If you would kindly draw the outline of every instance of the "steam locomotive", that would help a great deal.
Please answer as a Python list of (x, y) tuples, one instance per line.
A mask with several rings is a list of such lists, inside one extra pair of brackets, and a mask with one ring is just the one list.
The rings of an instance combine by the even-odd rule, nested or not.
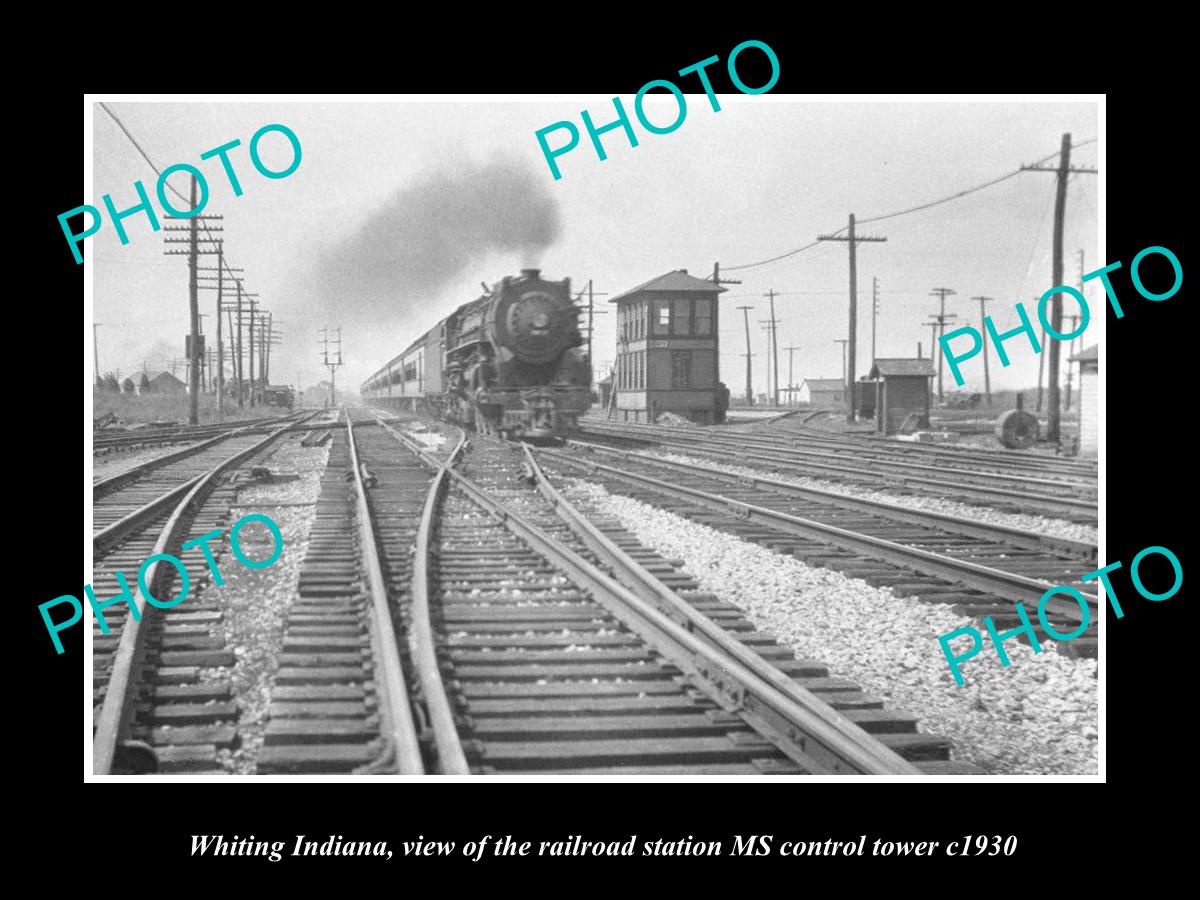
[(426, 412), (484, 432), (535, 442), (549, 442), (576, 428), (576, 419), (591, 406), (591, 362), (580, 348), (584, 343), (578, 324), (579, 310), (572, 301), (569, 279), (548, 282), (537, 269), (522, 269), (518, 277), (505, 277), (476, 300), (464, 304), (366, 380), (360, 389), (364, 400), (383, 407)]

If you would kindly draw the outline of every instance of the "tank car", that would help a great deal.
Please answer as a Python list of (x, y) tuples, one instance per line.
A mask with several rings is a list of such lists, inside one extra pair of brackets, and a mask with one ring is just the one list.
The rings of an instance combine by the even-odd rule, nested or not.
[(517, 277), (505, 277), (475, 300), (461, 306), (369, 378), (362, 386), (362, 395), (367, 400), (386, 407), (425, 411), (486, 433), (499, 433), (515, 439), (546, 443), (576, 428), (577, 418), (591, 406), (591, 364), (583, 350), (577, 308), (572, 299), (569, 279), (549, 281), (536, 269), (523, 269)]

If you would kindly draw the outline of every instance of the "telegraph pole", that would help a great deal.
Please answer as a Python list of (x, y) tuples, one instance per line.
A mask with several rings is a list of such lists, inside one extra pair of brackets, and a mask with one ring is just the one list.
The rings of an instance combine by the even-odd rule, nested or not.
[[(200, 322), (199, 318), (197, 270), (198, 264), (198, 221), (193, 217), (190, 223), (189, 241), (190, 245), (189, 266), (189, 303), (191, 327), (191, 338), (189, 372), (189, 424), (198, 424), (199, 364), (199, 340)], [(190, 197), (190, 209), (195, 210), (197, 203), (197, 181), (194, 175), (191, 180)]]
[(93, 323), (94, 365), (95, 363), (95, 379), (98, 384), (100, 381), (100, 371), (98, 361), (98, 347), (97, 330), (101, 323)]
[[(198, 302), (199, 284), (198, 280), (199, 256), (203, 254), (212, 254), (218, 251), (199, 248), (200, 237), (198, 231), (201, 220), (212, 220), (224, 218), (220, 216), (193, 215), (189, 217), (166, 216), (168, 220), (179, 221), (185, 218), (189, 221), (186, 227), (165, 227), (163, 231), (174, 232), (188, 231), (188, 238), (165, 238), (164, 243), (187, 243), (188, 250), (164, 250), (165, 255), (187, 255), (189, 268), (189, 296), (190, 334), (188, 344), (189, 369), (188, 373), (189, 389), (189, 424), (198, 424), (198, 405), (200, 386), (200, 366), (202, 355), (200, 347), (200, 318)], [(196, 210), (197, 181), (194, 175), (191, 180), (190, 197), (191, 209)], [(203, 240), (215, 241), (220, 239), (212, 237), (212, 233), (221, 231), (221, 227), (212, 227), (205, 225), (206, 231), (210, 235)]]
[[(1057, 179), (1053, 239), (1052, 284), (1056, 286), (1063, 284), (1063, 242), (1065, 211), (1068, 178), (1070, 174), (1097, 174), (1097, 169), (1075, 168), (1070, 167), (1071, 134), (1063, 133), (1058, 165), (1053, 168), (1038, 166), (1021, 166), (1022, 170), (1055, 172)], [(1049, 352), (1048, 396), (1049, 406), (1047, 439), (1057, 444), (1060, 440), (1060, 425), (1061, 417), (1059, 384), (1060, 354), (1061, 350), (1059, 341), (1055, 340), (1050, 343)], [(1056, 293), (1051, 299), (1050, 330), (1061, 335), (1063, 315), (1061, 293)]]
[(252, 409), (255, 405), (255, 374), (254, 355), (255, 333), (255, 305), (250, 303), (249, 316), (249, 363), (250, 381), (249, 404)]
[(982, 350), (984, 365), (985, 391), (987, 405), (990, 408), (992, 404), (992, 400), (990, 388), (990, 378), (988, 364), (988, 345), (987, 330), (984, 325), (985, 311), (985, 303), (993, 301), (993, 298), (982, 296), (977, 296), (970, 299), (979, 300), (980, 306), (981, 323), (980, 327), (983, 343)]
[(853, 381), (855, 377), (856, 350), (857, 311), (856, 244), (866, 242), (885, 242), (888, 238), (875, 236), (858, 236), (855, 230), (855, 216), (851, 213), (849, 217), (848, 231), (846, 235), (819, 235), (818, 240), (844, 241), (848, 243), (849, 251), (850, 295), (848, 344), (848, 367), (846, 371), (847, 383), (847, 422), (855, 422), (855, 411)]
[(744, 355), (746, 360), (746, 399), (748, 405), (753, 406), (754, 404), (752, 389), (751, 344), (748, 316), (748, 311), (755, 307), (748, 305), (743, 305), (736, 308), (742, 311), (744, 315), (746, 350)]
[(793, 345), (783, 348), (789, 352), (789, 372), (787, 393), (789, 401), (787, 405), (794, 405), (795, 399), (794, 368), (794, 352), (800, 349), (800, 347)]
[(224, 267), (223, 240), (218, 242), (217, 283), (217, 301), (216, 310), (217, 332), (217, 376), (216, 383), (217, 405), (217, 416), (219, 421), (223, 419), (223, 366), (224, 362), (223, 353), (223, 333), (221, 312), (223, 299), (223, 271)]
[[(712, 335), (718, 346), (719, 352), (719, 330), (721, 322), (719, 302), (719, 290), (714, 295), (712, 302)], [(714, 262), (712, 279), (715, 287), (719, 289), (722, 284), (742, 284), (740, 280), (722, 279), (720, 275), (719, 262)], [(714, 364), (716, 368), (714, 374), (716, 383), (720, 381), (720, 352), (714, 354)], [(746, 364), (749, 366), (749, 359)]]
[[(1038, 369), (1037, 400), (1036, 411), (1039, 412), (1043, 409), (1043, 377), (1046, 353), (1038, 353), (1039, 365)], [(1041, 334), (1041, 345), (1044, 349), (1046, 345), (1046, 330), (1042, 327)], [(1039, 302), (1039, 298), (1036, 297), (1031, 300), (1035, 305)]]
[(775, 291), (771, 288), (765, 296), (769, 297), (770, 307), (770, 321), (771, 355), (773, 376), (772, 389), (772, 406), (777, 408), (779, 404), (779, 377), (777, 335), (777, 321), (774, 306)]
[[(1070, 359), (1070, 351), (1074, 344), (1073, 338), (1068, 348), (1069, 352), (1067, 366), (1067, 370), (1065, 400), (1064, 406), (1067, 411), (1071, 410), (1072, 379), (1073, 370)], [(1071, 323), (1070, 331), (1073, 332), (1077, 327), (1080, 317), (1079, 315), (1073, 315), (1068, 317)]]
[[(941, 338), (944, 333), (944, 326), (947, 321), (958, 317), (954, 314), (947, 315), (945, 311), (945, 300), (947, 296), (956, 295), (954, 290), (944, 287), (938, 287), (931, 290), (930, 296), (940, 296), (940, 307), (935, 322), (938, 328), (937, 333), (937, 338)], [(937, 346), (938, 350), (937, 379), (938, 389), (938, 398), (940, 403), (944, 399), (943, 388), (943, 369), (944, 353), (938, 340)]]

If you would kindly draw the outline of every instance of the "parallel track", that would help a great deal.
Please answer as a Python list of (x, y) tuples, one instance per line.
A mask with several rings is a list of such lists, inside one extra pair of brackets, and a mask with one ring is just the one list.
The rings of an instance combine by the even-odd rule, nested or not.
[[(200, 669), (233, 664), (233, 655), (214, 628), (222, 616), (215, 599), (194, 596), (209, 575), (203, 555), (197, 551), (182, 555), (180, 544), (219, 527), (234, 499), (235, 488), (225, 477), (227, 472), (256, 456), (287, 430), (285, 425), (264, 437), (237, 435), (160, 468), (131, 483), (116, 485), (95, 502), (93, 589), (99, 603), (121, 594), (117, 573), (124, 572), (141, 619), (131, 616), (124, 602), (104, 609), (108, 633), (94, 619), (92, 644), (94, 721), (93, 771), (98, 774), (190, 767), (212, 758), (217, 747), (232, 743), (237, 709), (230, 701), (229, 687), (202, 683)], [(136, 579), (141, 562), (158, 553), (174, 555), (184, 563), (191, 587), (184, 607), (162, 612), (147, 602)], [(167, 562), (155, 562), (147, 569), (144, 581), (150, 595), (166, 602), (180, 594), (177, 570)]]
[[(569, 451), (539, 450), (536, 455), (555, 473), (580, 475), (618, 492), (794, 555), (814, 564), (838, 568), (878, 586), (890, 586), (899, 593), (952, 604), (971, 615), (991, 615), (998, 626), (1019, 624), (1013, 604), (1020, 600), (1032, 612), (1047, 589), (1059, 584), (1076, 586), (1086, 598), (1091, 631), (1075, 642), (1074, 647), (1085, 652), (1094, 648), (1098, 601), (1092, 585), (1080, 584), (1079, 577), (1094, 567), (1094, 549), (1079, 543), (1016, 533), (1011, 530), (817, 492), (766, 479), (748, 478), (651, 458), (625, 451), (579, 445)], [(1075, 601), (1057, 595), (1046, 606), (1049, 621), (1063, 634), (1074, 630), (1084, 615)]]
[(1037, 477), (1001, 470), (991, 472), (954, 466), (944, 461), (915, 462), (891, 457), (889, 451), (859, 446), (825, 446), (823, 440), (811, 440), (807, 433), (801, 441), (773, 438), (762, 439), (755, 433), (589, 422), (581, 430), (587, 440), (627, 445), (631, 442), (658, 446), (675, 453), (726, 460), (743, 465), (809, 477), (846, 481), (869, 487), (922, 493), (1007, 510), (1059, 517), (1092, 524), (1096, 522), (1095, 476), (1052, 473)]
[[(817, 664), (780, 659), (787, 653), (753, 630), (736, 609), (696, 590), (695, 581), (677, 576), (683, 595), (657, 580), (596, 527), (574, 522), (559, 517), (566, 505), (538, 475), (535, 461), (515, 454), (515, 447), (475, 436), (460, 461), (440, 470), (418, 537), (411, 594), (410, 644), (426, 704), (442, 688), (449, 688), (451, 709), (427, 712), (433, 771), (450, 759), (476, 773), (531, 771), (565, 773), (650, 772), (860, 772), (918, 774), (892, 747), (932, 770), (947, 770), (945, 741), (916, 733), (912, 717), (896, 716)], [(401, 434), (385, 428), (433, 466), (439, 462)], [(739, 634), (789, 672), (785, 674), (732, 635)], [(385, 570), (404, 547), (396, 543), (383, 554)], [(638, 550), (651, 565), (669, 569), (653, 552)], [(440, 676), (436, 685), (426, 680), (430, 668)], [(851, 719), (879, 734), (872, 738)], [(609, 522), (627, 543), (633, 539)], [(605, 569), (620, 566), (617, 579)]]

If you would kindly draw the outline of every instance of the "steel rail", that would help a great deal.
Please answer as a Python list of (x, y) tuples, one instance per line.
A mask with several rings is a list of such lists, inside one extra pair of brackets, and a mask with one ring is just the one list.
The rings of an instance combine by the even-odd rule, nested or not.
[[(764, 453), (786, 452), (796, 456), (836, 459), (845, 457), (836, 448), (851, 448), (859, 462), (867, 461), (904, 470), (996, 478), (1031, 487), (1061, 488), (1094, 490), (1089, 477), (1083, 472), (1084, 481), (1070, 480), (1070, 473), (1042, 472), (1040, 477), (1017, 473), (1030, 471), (1023, 466), (1016, 472), (1012, 466), (1002, 467), (997, 472), (917, 461), (903, 454), (846, 442), (830, 442), (823, 438), (815, 439), (822, 446), (812, 447), (772, 436), (763, 437), (754, 433), (734, 433), (714, 432), (710, 429), (692, 429), (666, 426), (670, 435), (682, 438), (692, 437), (715, 445), (751, 448)], [(664, 427), (640, 424), (609, 423), (600, 425), (599, 430), (610, 429), (619, 432), (623, 430), (659, 434)], [(1045, 475), (1064, 475), (1066, 480)], [(979, 465), (994, 465), (981, 461)], [(965, 460), (953, 460), (959, 464)], [(823, 446), (830, 443), (835, 447)]]
[(227, 430), (209, 439), (188, 447), (146, 461), (109, 477), (92, 484), (93, 502), (145, 474), (159, 468), (205, 450), (228, 438), (238, 436), (251, 430), (253, 425), (237, 429)]
[[(836, 473), (864, 476), (873, 482), (925, 484), (966, 493), (988, 495), (1051, 507), (1058, 506), (1095, 512), (1097, 502), (1066, 496), (1047, 496), (995, 487), (892, 472), (883, 472), (859, 466), (836, 465), (824, 462), (816, 462), (761, 453), (735, 453), (736, 458), (786, 465), (806, 471), (822, 470)], [(662, 437), (648, 436), (647, 439), (661, 446), (678, 448), (688, 453), (728, 457), (729, 453), (720, 449), (696, 447), (694, 443)], [(595, 429), (588, 425), (582, 431), (604, 436), (605, 428)], [(806, 456), (806, 451), (797, 451), (796, 456)], [(609, 429), (607, 433), (619, 435), (619, 431)], [(1063, 484), (1067, 488), (1072, 486)]]
[[(706, 633), (703, 638), (691, 630), (700, 624), (692, 618), (686, 627), (521, 516), (448, 465), (441, 470), (464, 494), (542, 556), (561, 569), (665, 657), (691, 677), (696, 685), (722, 707), (738, 714), (791, 759), (810, 771), (837, 774), (884, 774), (918, 776), (924, 773), (836, 712), (824, 716), (816, 711), (816, 702), (807, 705), (777, 683), (787, 677), (776, 671), (774, 678), (757, 671), (744, 661), (745, 648), (736, 656)], [(404, 435), (383, 426), (418, 455), (433, 459)], [(671, 607), (677, 615), (686, 604), (680, 600)], [(768, 665), (755, 655), (758, 664)]]
[(391, 617), (386, 582), (381, 565), (355, 439), (352, 416), (346, 415), (346, 426), (355, 488), (360, 550), (366, 572), (372, 612), (368, 620), (373, 652), (378, 663), (375, 681), (380, 697), (379, 707), (383, 720), (381, 732), (390, 749), (384, 753), (393, 753), (398, 775), (425, 775), (420, 746)]
[(857, 756), (877, 774), (923, 774), (915, 766), (801, 686), (680, 597), (603, 533), (555, 489), (538, 463), (531, 447), (523, 443), (526, 460), (536, 478), (538, 489), (560, 517), (594, 554), (613, 569), (621, 583), (672, 621), (722, 654), (727, 655), (782, 694), (800, 709), (789, 712), (769, 705), (763, 713), (776, 732), (793, 735), (796, 728), (816, 738), (816, 745), (804, 747), (807, 754), (836, 769), (840, 762)]
[(970, 536), (1007, 543), (1019, 548), (1041, 550), (1052, 549), (1061, 550), (1088, 561), (1096, 561), (1097, 547), (1084, 542), (1042, 534), (1008, 526), (987, 523), (939, 512), (912, 509), (896, 503), (857, 497), (818, 488), (803, 486), (764, 476), (725, 472), (695, 464), (663, 459), (642, 452), (609, 447), (571, 439), (567, 443), (593, 453), (622, 458), (633, 458), (650, 466), (691, 472), (722, 481), (804, 497), (814, 497), (843, 507), (886, 516), (907, 523), (940, 528)]
[[(137, 684), (135, 675), (140, 670), (145, 651), (144, 625), (156, 607), (147, 603), (140, 609), (140, 619), (132, 615), (143, 592), (139, 583), (132, 593), (130, 614), (126, 617), (109, 672), (109, 680), (93, 738), (93, 774), (110, 774), (120, 741), (135, 713), (133, 697)], [(268, 445), (288, 428), (283, 427), (221, 462), (208, 472), (169, 492), (166, 496), (174, 497), (184, 492), (183, 498), (174, 508), (155, 545), (151, 556), (163, 554), (179, 539), (184, 518), (201, 496), (225, 470), (240, 463)], [(151, 595), (160, 587), (159, 576), (164, 571), (156, 560), (148, 570), (145, 582)], [(93, 536), (93, 547), (97, 547), (97, 538), (112, 531), (111, 527)]]
[[(909, 569), (1003, 597), (1016, 594), (1012, 600), (1038, 604), (1045, 592), (1054, 587), (1051, 583), (931, 552), (722, 496), (616, 468), (592, 461), (582, 460), (555, 451), (541, 450), (540, 454), (589, 472), (601, 471), (620, 480), (637, 484), (724, 512), (732, 511), (743, 519), (766, 524), (778, 530), (833, 544), (861, 556), (878, 559)], [(1069, 621), (1081, 622), (1083, 618), (1078, 603), (1065, 601), (1055, 594), (1044, 606)], [(1089, 620), (1096, 620), (1097, 595), (1080, 592), (1088, 606)]]
[[(170, 489), (129, 514), (94, 533), (92, 540), (94, 552), (106, 544), (117, 540), (171, 508), (178, 499), (185, 496), (202, 480), (208, 477), (212, 471), (197, 476)], [(292, 428), (291, 423), (271, 431), (263, 441), (253, 445), (251, 449), (259, 447)], [(233, 457), (239, 459), (244, 458), (245, 450)], [(234, 435), (222, 435), (218, 440), (226, 439)]]
[(161, 429), (143, 429), (109, 435), (93, 433), (92, 438), (93, 448), (112, 448), (124, 445), (155, 442), (168, 443), (176, 443), (185, 440), (206, 438), (213, 436), (227, 435), (239, 430), (268, 429), (284, 420), (302, 416), (316, 414), (303, 410), (284, 414), (286, 415), (193, 426), (184, 425)]
[(470, 771), (438, 662), (430, 608), (430, 562), (436, 520), (441, 499), (449, 488), (449, 469), (467, 444), (465, 432), (460, 432), (459, 440), (444, 462), (430, 454), (420, 445), (392, 427), (372, 411), (380, 427), (397, 440), (400, 445), (437, 472), (427, 494), (417, 535), (410, 586), (409, 644), (433, 738), (439, 772), (444, 775), (469, 775)]
[[(1096, 476), (1097, 466), (1095, 461), (1025, 453), (1009, 450), (946, 444), (901, 443), (891, 438), (873, 434), (849, 432), (840, 434), (808, 424), (811, 415), (796, 427), (784, 429), (787, 433), (798, 434), (822, 443), (894, 455), (958, 458), (962, 460), (995, 463), (1010, 467), (1089, 476)], [(769, 435), (773, 438), (783, 439), (782, 435)]]
[[(410, 634), (409, 642), (433, 736), (439, 773), (446, 775), (469, 775), (470, 771), (438, 664), (430, 607), (430, 560), (433, 550), (434, 524), (449, 482), (447, 471), (466, 444), (465, 433), (461, 433), (459, 441), (445, 462), (439, 466), (427, 496), (418, 530), (411, 580)], [(397, 432), (381, 422), (381, 426), (397, 437)], [(426, 464), (431, 461), (422, 454), (418, 454)], [(401, 445), (412, 451), (402, 440)]]
[[(788, 429), (782, 433), (745, 430), (749, 426), (740, 425), (718, 428), (690, 428), (681, 426), (601, 421), (584, 421), (584, 427), (639, 430), (717, 441), (730, 441), (736, 438), (745, 438), (765, 449), (794, 450), (836, 456), (835, 450), (847, 449), (859, 456), (910, 468), (942, 470), (932, 463), (971, 464), (996, 467), (996, 474), (1016, 480), (1044, 481), (1050, 484), (1072, 484), (1061, 479), (1082, 479), (1086, 482), (1096, 478), (1096, 467), (1087, 463), (1042, 456), (1013, 456), (1012, 452), (929, 444), (907, 443), (872, 435), (850, 438), (809, 426)], [(812, 442), (816, 447), (797, 446), (798, 439)], [(951, 469), (974, 475), (976, 469)]]

